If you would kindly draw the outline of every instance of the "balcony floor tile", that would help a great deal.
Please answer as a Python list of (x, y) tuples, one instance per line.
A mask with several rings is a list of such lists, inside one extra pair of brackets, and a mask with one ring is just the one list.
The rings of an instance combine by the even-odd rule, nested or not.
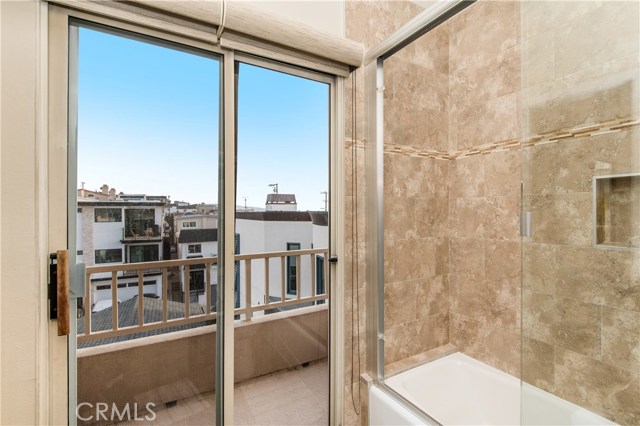
[[(321, 360), (306, 367), (283, 371), (237, 383), (235, 387), (235, 425), (328, 425), (328, 365), (326, 360)], [(155, 420), (149, 424), (158, 425), (204, 426), (215, 424), (215, 392), (179, 401), (175, 406), (157, 411)], [(134, 426), (140, 422), (130, 421), (117, 424)]]

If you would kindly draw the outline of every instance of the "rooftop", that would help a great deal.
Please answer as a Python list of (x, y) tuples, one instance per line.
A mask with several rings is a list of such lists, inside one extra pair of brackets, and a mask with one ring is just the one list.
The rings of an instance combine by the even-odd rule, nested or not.
[(184, 229), (180, 231), (179, 239), (178, 243), (192, 243), (209, 242), (213, 242), (218, 241), (218, 229), (208, 229)]
[[(199, 327), (207, 324), (207, 322), (200, 322), (153, 330), (79, 343), (80, 348), (100, 345), (135, 339), (142, 337), (167, 333)], [(136, 296), (118, 304), (118, 324), (120, 328), (138, 326), (138, 298)], [(162, 299), (157, 298), (143, 297), (144, 324), (161, 321), (163, 312)], [(110, 307), (91, 314), (91, 328), (93, 332), (111, 330), (112, 326), (112, 308)], [(185, 309), (184, 303), (167, 300), (167, 315), (170, 320), (184, 317)], [(190, 306), (191, 315), (204, 314), (204, 307), (192, 302)], [(77, 324), (77, 334), (83, 334), (85, 329), (84, 318), (79, 318)]]
[[(250, 212), (238, 211), (236, 214), (236, 219), (252, 220), (259, 221), (281, 221), (304, 222), (311, 222), (316, 225), (326, 226), (328, 222), (328, 212), (294, 211), (268, 211)], [(272, 194), (276, 196), (281, 194)]]
[(295, 194), (286, 194), (272, 193), (267, 195), (266, 204), (297, 204)]

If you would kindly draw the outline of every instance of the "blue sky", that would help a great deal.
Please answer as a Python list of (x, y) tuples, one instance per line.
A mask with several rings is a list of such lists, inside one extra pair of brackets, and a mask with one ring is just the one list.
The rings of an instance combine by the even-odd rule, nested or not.
[[(85, 187), (94, 190), (106, 183), (120, 192), (170, 195), (172, 200), (195, 202), (217, 202), (219, 94), (220, 63), (214, 59), (81, 28), (79, 41), (78, 111), (78, 185), (85, 181)], [(318, 210), (323, 206), (320, 192), (328, 189), (328, 95), (328, 85), (244, 64), (240, 64), (238, 122), (238, 168), (237, 203), (243, 205), (246, 196), (248, 205), (263, 207), (271, 183), (279, 183), (280, 193), (295, 193), (301, 210)]]

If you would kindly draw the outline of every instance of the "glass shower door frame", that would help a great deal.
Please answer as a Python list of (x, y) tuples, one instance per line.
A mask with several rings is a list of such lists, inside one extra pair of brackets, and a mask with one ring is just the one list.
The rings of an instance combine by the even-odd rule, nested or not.
[(412, 19), (379, 44), (366, 52), (363, 64), (365, 71), (365, 99), (367, 143), (365, 155), (366, 159), (365, 180), (367, 190), (366, 205), (366, 238), (367, 244), (366, 271), (367, 283), (374, 291), (367, 291), (367, 321), (366, 328), (367, 350), (367, 372), (373, 379), (373, 383), (392, 399), (406, 408), (409, 412), (429, 425), (439, 425), (439, 422), (421, 410), (385, 383), (384, 359), (385, 337), (384, 306), (384, 126), (384, 93), (385, 89), (384, 70), (384, 61), (439, 25), (471, 5), (474, 1), (455, 0), (448, 2), (442, 2), (427, 9)]

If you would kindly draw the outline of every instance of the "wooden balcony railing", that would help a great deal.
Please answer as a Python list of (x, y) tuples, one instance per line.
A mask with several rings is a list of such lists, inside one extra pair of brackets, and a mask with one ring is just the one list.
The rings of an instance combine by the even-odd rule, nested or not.
[[(154, 331), (164, 329), (214, 321), (216, 317), (215, 307), (211, 304), (212, 299), (211, 270), (213, 265), (217, 265), (217, 257), (196, 258), (112, 265), (90, 266), (86, 268), (84, 304), (84, 317), (78, 320), (83, 322), (84, 333), (78, 335), (77, 339), (80, 343)], [(240, 294), (244, 301), (244, 306), (234, 309), (234, 315), (241, 316), (243, 320), (250, 321), (256, 312), (308, 304), (328, 299), (327, 291), (317, 295), (316, 286), (316, 256), (320, 255), (324, 256), (324, 277), (328, 277), (328, 249), (314, 249), (235, 255), (236, 272), (245, 271), (240, 282)], [(93, 303), (91, 277), (95, 274), (111, 273), (111, 328), (106, 330), (92, 330), (92, 311)], [(137, 276), (137, 325), (120, 326), (118, 311), (118, 278), (130, 278)], [(161, 272), (161, 281), (162, 293), (160, 297), (162, 315), (159, 321), (145, 323), (144, 271), (156, 270)], [(184, 313), (178, 318), (170, 318), (169, 302), (169, 272), (173, 269), (182, 270), (184, 287)], [(201, 271), (204, 264), (204, 290), (205, 306), (197, 313), (191, 310), (191, 277), (190, 270), (196, 264)], [(295, 258), (296, 266), (296, 295), (288, 295), (286, 287), (287, 272), (286, 268), (286, 258)], [(272, 287), (270, 272), (273, 263), (279, 263), (279, 296), (280, 300), (272, 301), (270, 296)], [(310, 257), (310, 280), (305, 283), (310, 284), (310, 291), (304, 291), (301, 266), (303, 257)], [(262, 283), (252, 282), (252, 268), (261, 260), (264, 266), (264, 279)], [(252, 287), (263, 285), (265, 297), (262, 304), (252, 304)], [(278, 258), (280, 262), (271, 262)]]

